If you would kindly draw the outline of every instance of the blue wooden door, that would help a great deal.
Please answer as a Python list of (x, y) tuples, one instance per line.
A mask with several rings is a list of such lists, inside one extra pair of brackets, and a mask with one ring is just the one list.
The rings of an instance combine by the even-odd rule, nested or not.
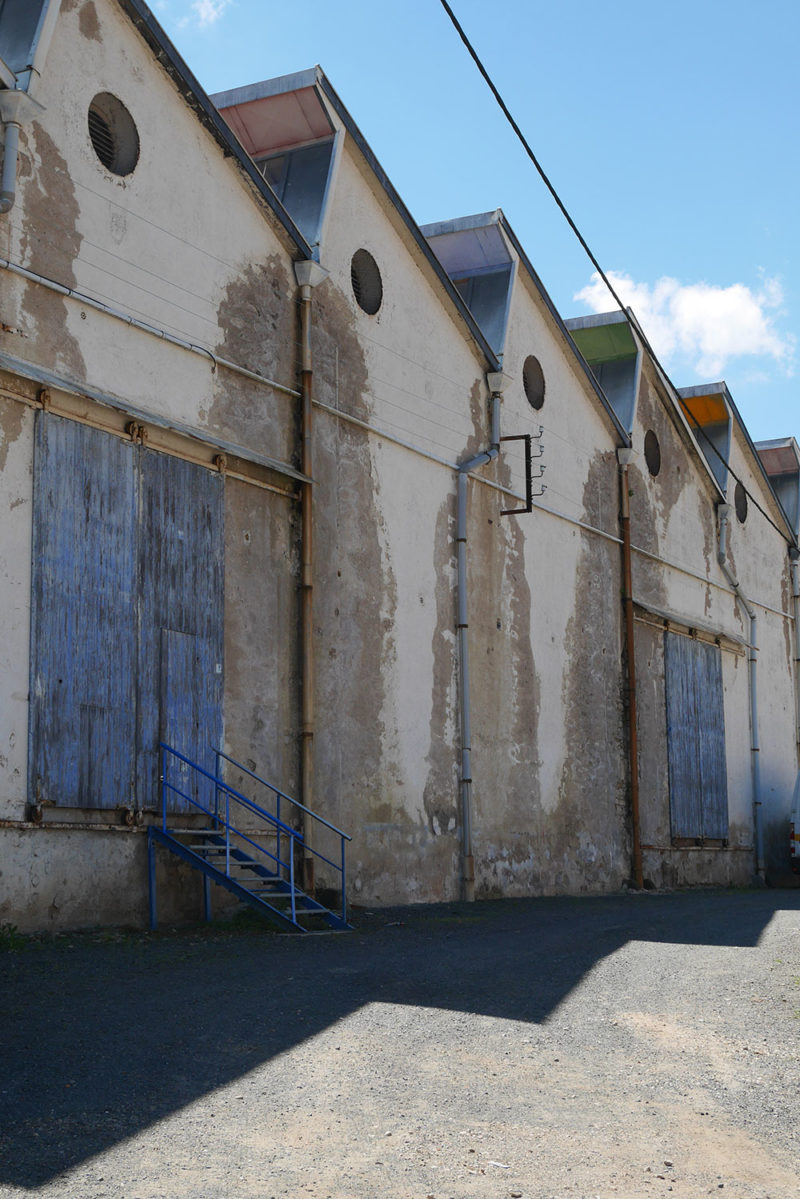
[(726, 839), (728, 835), (728, 812), (721, 652), (718, 647), (666, 631), (664, 644), (671, 835), (677, 839)]
[(40, 411), (36, 421), (33, 541), (30, 755), (30, 794), (38, 800), (81, 808), (158, 807), (159, 740), (166, 740), (187, 756), (208, 767), (210, 747), (221, 744), (223, 663), (223, 479), (205, 468), (137, 446), (105, 433)]
[[(139, 690), (148, 701), (140, 706), (138, 749), (138, 775), (146, 791), (150, 789), (149, 807), (156, 804), (155, 786), (159, 771), (157, 745), (162, 740), (207, 769), (213, 765), (212, 749), (222, 743), (223, 622), (223, 478), (195, 464), (147, 451), (142, 456), (140, 500), (140, 559), (141, 593), (139, 624)], [(173, 796), (170, 801), (177, 808), (191, 809), (190, 800)]]

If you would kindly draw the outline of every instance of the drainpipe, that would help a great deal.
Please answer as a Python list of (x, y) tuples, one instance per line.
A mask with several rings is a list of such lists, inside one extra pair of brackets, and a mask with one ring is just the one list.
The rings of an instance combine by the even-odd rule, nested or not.
[(730, 505), (721, 502), (717, 507), (719, 522), (719, 534), (718, 563), (750, 621), (749, 645), (748, 649), (751, 735), (751, 752), (756, 868), (757, 876), (763, 881), (765, 873), (763, 838), (760, 763), (757, 674), (758, 654), (757, 619), (755, 611), (727, 564), (726, 553), (727, 533)]
[(637, 712), (635, 660), (634, 621), (632, 578), (632, 559), (630, 525), (630, 490), (628, 469), (634, 455), (633, 448), (623, 447), (617, 450), (619, 469), (620, 501), (620, 521), (622, 537), (623, 565), (623, 600), (625, 620), (626, 655), (628, 702), (628, 730), (631, 808), (633, 881), (638, 890), (643, 888), (643, 876), (640, 813)]
[(26, 92), (8, 89), (0, 89), (0, 120), (4, 125), (2, 177), (0, 179), (0, 215), (6, 214), (13, 208), (16, 198), (16, 183), (20, 126), (25, 123), (32, 120), (40, 113), (44, 111), (43, 106), (29, 96)]
[(500, 435), (500, 404), (506, 377), (502, 372), (489, 372), (486, 377), (490, 392), (491, 420), (491, 441), (488, 448), (458, 466), (457, 481), (457, 516), (456, 539), (457, 565), (457, 633), (460, 675), (461, 769), (460, 796), (462, 834), (462, 874), (461, 897), (467, 901), (474, 901), (474, 861), (472, 845), (472, 822), (471, 719), (468, 633), (467, 542), (467, 486), (469, 473), (495, 459), (499, 455)]
[[(313, 365), (311, 341), (312, 306), (312, 289), (327, 276), (328, 272), (313, 260), (294, 263), (295, 275), (299, 288), (301, 339), (301, 470), (308, 480), (301, 484), (301, 592), (300, 614), (301, 642), (300, 646), (301, 686), (301, 743), (300, 786), (303, 808), (314, 810), (314, 727), (315, 721), (314, 688), (313, 613), (313, 427), (312, 423)], [(314, 893), (313, 822), (309, 811), (303, 811), (302, 830), (304, 840), (303, 863), (303, 889), (310, 894)]]
[(794, 670), (796, 717), (796, 734), (798, 765), (800, 767), (800, 549), (792, 545), (789, 549), (794, 625)]

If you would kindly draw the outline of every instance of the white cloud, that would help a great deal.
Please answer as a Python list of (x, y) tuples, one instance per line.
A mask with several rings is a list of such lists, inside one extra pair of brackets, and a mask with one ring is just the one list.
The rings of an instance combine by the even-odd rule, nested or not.
[(182, 19), (178, 24), (183, 27), (192, 24), (196, 25), (199, 29), (209, 28), (219, 20), (233, 0), (193, 0), (191, 7), (191, 15)]
[[(745, 356), (770, 357), (788, 375), (792, 375), (795, 342), (792, 336), (781, 334), (774, 325), (784, 298), (779, 280), (765, 278), (756, 292), (740, 282), (724, 287), (704, 283), (684, 284), (671, 277), (663, 277), (654, 284), (638, 283), (622, 272), (608, 272), (608, 277), (624, 304), (632, 308), (657, 355), (665, 361), (682, 359), (690, 361), (697, 373), (707, 378), (720, 377), (732, 359)], [(600, 276), (594, 273), (589, 284), (573, 296), (595, 312), (608, 311), (616, 306)]]

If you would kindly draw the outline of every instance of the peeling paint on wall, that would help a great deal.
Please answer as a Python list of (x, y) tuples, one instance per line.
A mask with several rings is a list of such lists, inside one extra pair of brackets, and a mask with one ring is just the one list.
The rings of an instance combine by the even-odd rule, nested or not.
[(95, 5), (93, 0), (86, 0), (81, 9), (79, 15), (79, 24), (80, 30), (84, 37), (95, 42), (102, 43), (102, 37), (100, 31), (100, 26)]
[[(320, 717), (316, 748), (318, 795), (325, 797), (324, 814), (354, 832), (353, 860), (363, 854), (359, 881), (365, 898), (386, 896), (389, 876), (393, 890), (402, 884), (401, 853), (412, 851), (418, 831), (406, 806), (399, 764), (392, 762), (393, 729), (386, 727), (387, 685), (396, 649), (393, 632), (398, 600), (395, 573), (382, 542), (381, 488), (373, 467), (369, 433), (320, 413), (316, 419), (315, 452), (315, 630), (317, 649), (317, 700)], [(367, 420), (370, 415), (368, 370), (350, 306), (328, 280), (315, 290), (314, 350), (316, 397), (323, 403)], [(369, 838), (369, 853), (364, 856), (364, 838)], [(325, 714), (336, 712), (336, 720), (325, 720)]]
[[(74, 263), (78, 257), (83, 239), (78, 231), (79, 209), (74, 186), (65, 160), (42, 125), (35, 122), (32, 127), (33, 174), (24, 184), (21, 245), (22, 259), (30, 269), (69, 287), (77, 286)], [(67, 299), (30, 281), (23, 292), (22, 310), (36, 332), (31, 337), (31, 350), (41, 363), (80, 381), (86, 378), (85, 362), (78, 342), (67, 329)]]
[(0, 471), (4, 470), (7, 460), (10, 447), (22, 433), (26, 410), (21, 403), (9, 402), (2, 402), (0, 406)]
[[(297, 311), (286, 264), (278, 255), (272, 255), (262, 264), (249, 264), (226, 285), (218, 309), (218, 319), (221, 335), (215, 349), (219, 355), (286, 386), (297, 387)], [(216, 376), (213, 401), (208, 416), (208, 427), (221, 435), (278, 458), (297, 460), (299, 401), (221, 369)]]
[(457, 745), (458, 737), (457, 727), (458, 717), (455, 701), (455, 625), (456, 621), (454, 537), (455, 533), (455, 495), (450, 495), (443, 502), (437, 515), (433, 552), (436, 571), (436, 620), (432, 636), (433, 670), (430, 706), (430, 745), (426, 759), (429, 768), (423, 794), (423, 803), (428, 826), (432, 836), (455, 832), (459, 824), (457, 799), (459, 774)]
[[(600, 890), (619, 885), (629, 872), (624, 706), (622, 694), (620, 573), (619, 548), (589, 534), (581, 533), (582, 549), (576, 574), (573, 613), (568, 624), (564, 647), (569, 665), (563, 692), (567, 753), (560, 784), (558, 809), (549, 818), (549, 833), (554, 859), (554, 884), (558, 890)], [(597, 474), (616, 475), (614, 455), (598, 453), (591, 464), (584, 490), (586, 506), (584, 519), (590, 522), (592, 501), (598, 490)]]

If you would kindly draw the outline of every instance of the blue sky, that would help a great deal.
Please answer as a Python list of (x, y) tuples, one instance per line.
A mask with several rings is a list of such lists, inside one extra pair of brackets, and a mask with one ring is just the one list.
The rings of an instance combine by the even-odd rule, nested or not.
[[(629, 0), (548, 4), (519, 0), (451, 0), (452, 6), (598, 260), (634, 309), (676, 386), (725, 379), (755, 440), (800, 433), (798, 370), (800, 319), (800, 247), (796, 230), (800, 166), (798, 154), (800, 7), (795, 0), (670, 0), (670, 4), (642, 5)], [(474, 67), (438, 1), (322, 0), (150, 0), (160, 21), (206, 90), (212, 92), (321, 64), (416, 219), (423, 223), (502, 207), (564, 317), (614, 307)]]

